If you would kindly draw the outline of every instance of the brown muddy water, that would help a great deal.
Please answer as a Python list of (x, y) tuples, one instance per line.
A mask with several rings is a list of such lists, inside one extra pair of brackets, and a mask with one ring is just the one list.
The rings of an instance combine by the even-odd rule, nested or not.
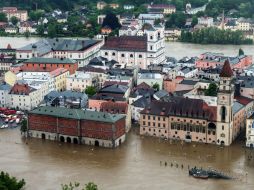
[[(60, 190), (63, 183), (68, 183), (71, 181), (78, 181), (82, 184), (92, 181), (99, 185), (99, 189), (106, 190), (138, 190), (142, 189), (151, 190), (167, 190), (171, 189), (180, 190), (237, 190), (241, 189), (246, 190), (254, 190), (254, 151), (243, 148), (243, 142), (236, 142), (232, 146), (221, 148), (215, 145), (197, 144), (186, 144), (182, 145), (178, 142), (171, 142), (148, 137), (140, 137), (134, 129), (128, 134), (127, 141), (118, 148), (114, 149), (105, 149), (83, 145), (61, 144), (58, 142), (46, 141), (39, 139), (30, 139), (26, 141), (21, 138), (19, 129), (9, 129), (5, 130), (0, 130), (0, 169), (6, 171), (19, 178), (23, 178), (27, 181), (26, 190)], [(230, 175), (238, 178), (234, 180), (217, 180), (211, 179), (207, 180), (195, 179), (188, 176), (187, 165), (206, 168), (211, 167), (230, 174)]]

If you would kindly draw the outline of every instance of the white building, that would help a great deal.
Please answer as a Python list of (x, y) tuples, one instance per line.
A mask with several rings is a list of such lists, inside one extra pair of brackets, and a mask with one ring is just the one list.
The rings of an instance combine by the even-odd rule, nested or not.
[(6, 83), (2, 83), (1, 85), (0, 83), (0, 106), (2, 107), (6, 107), (6, 104), (8, 99), (8, 95), (11, 89), (11, 86), (10, 85)]
[(127, 4), (123, 6), (124, 10), (130, 10), (135, 8), (135, 6), (133, 5), (127, 5)]
[(14, 108), (24, 110), (31, 110), (39, 105), (43, 99), (42, 93), (41, 89), (36, 89), (26, 84), (22, 84), (16, 83), (11, 89), (7, 97), (7, 107), (12, 108)]
[(181, 68), (179, 71), (178, 69), (177, 76), (183, 76), (185, 78), (191, 78), (196, 76), (198, 72), (198, 69), (194, 67), (185, 67)]
[(135, 36), (137, 34), (138, 30), (136, 27), (132, 26), (122, 26), (119, 30), (119, 36), (125, 36), (123, 35), (128, 36)]
[(252, 148), (254, 148), (254, 114), (252, 114), (246, 121), (246, 146)]
[(250, 19), (247, 19), (242, 17), (238, 19), (237, 18), (236, 23), (237, 29), (243, 31), (249, 31), (251, 28), (251, 23), (254, 22)]
[(16, 34), (18, 31), (18, 29), (14, 27), (6, 27), (5, 29), (5, 33), (14, 34)]
[(145, 24), (142, 29), (142, 34), (135, 36), (127, 36), (113, 37), (106, 40), (104, 45), (101, 49), (100, 55), (110, 60), (116, 60), (121, 65), (133, 67), (137, 67), (145, 69), (151, 64), (160, 64), (165, 62), (165, 46), (164, 31), (164, 27), (160, 25), (154, 26), (154, 27), (149, 24)]
[(76, 73), (67, 77), (66, 79), (67, 81), (66, 89), (69, 90), (83, 92), (89, 86), (99, 87), (98, 86), (98, 81), (97, 77), (94, 76), (88, 73), (85, 73), (81, 71), (76, 71)]
[(163, 85), (163, 78), (164, 76), (162, 74), (158, 73), (142, 72), (143, 73), (138, 73), (137, 84), (138, 85), (144, 82), (145, 83), (149, 85), (151, 87), (153, 87), (154, 84), (158, 84), (159, 85), (159, 89), (162, 89)]
[(17, 7), (2, 7), (4, 8), (0, 9), (0, 12), (5, 13), (9, 21), (12, 17), (15, 17), (20, 21), (22, 22), (27, 20), (28, 18), (28, 12), (25, 10), (18, 10)]
[(208, 27), (210, 27), (214, 25), (213, 18), (212, 17), (208, 17), (204, 16), (206, 17), (199, 17), (198, 20), (198, 24), (201, 25)]
[(155, 20), (163, 20), (164, 18), (163, 14), (140, 14), (138, 17), (139, 26), (140, 25), (144, 25), (145, 23), (149, 24), (154, 25)]
[(61, 58), (67, 58), (72, 59), (78, 62), (78, 66), (81, 67), (87, 65), (91, 59), (97, 56), (102, 45), (103, 45), (103, 41), (95, 40), (76, 39), (76, 40), (72, 39), (56, 38), (54, 39), (44, 39), (37, 42), (36, 43), (25, 46), (16, 50), (16, 58), (18, 61), (22, 61), (27, 60), (33, 57), (56, 58), (60, 59)]

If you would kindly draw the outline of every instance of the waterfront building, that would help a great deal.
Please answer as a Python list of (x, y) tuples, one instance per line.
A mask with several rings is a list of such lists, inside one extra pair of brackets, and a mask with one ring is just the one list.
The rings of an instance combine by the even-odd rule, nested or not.
[(14, 34), (18, 33), (18, 28), (10, 26), (11, 27), (6, 27), (5, 29), (5, 33)]
[(236, 22), (236, 26), (237, 30), (245, 31), (249, 31), (253, 28), (251, 27), (254, 21), (249, 18), (245, 18), (241, 17), (237, 19)]
[(212, 27), (214, 25), (213, 18), (211, 17), (204, 16), (206, 17), (199, 17), (198, 20), (198, 24), (201, 25), (208, 27)]
[(223, 66), (224, 62), (228, 59), (231, 66), (233, 68), (231, 69), (240, 70), (240, 71), (246, 68), (252, 64), (252, 56), (248, 55), (243, 55), (232, 57), (226, 56), (222, 54), (218, 53), (215, 53), (208, 52), (201, 54), (198, 60), (195, 61), (196, 68), (200, 69), (215, 68), (219, 66)]
[(130, 10), (135, 8), (135, 6), (133, 5), (127, 5), (127, 4), (123, 6), (124, 10)]
[(246, 146), (252, 148), (254, 148), (254, 112), (246, 121)]
[(11, 89), (11, 86), (5, 82), (4, 82), (0, 84), (0, 105), (1, 107), (5, 107), (7, 105), (7, 101), (8, 95)]
[(24, 110), (31, 110), (39, 105), (43, 99), (44, 96), (42, 95), (43, 93), (42, 88), (35, 89), (27, 84), (20, 83), (16, 83), (11, 89), (7, 97), (6, 106), (6, 107)]
[(0, 12), (5, 13), (9, 21), (11, 21), (9, 20), (13, 17), (16, 17), (19, 21), (24, 22), (22, 21), (27, 21), (28, 17), (28, 12), (25, 10), (18, 10), (17, 7), (4, 7), (0, 9)]
[[(76, 62), (78, 63), (78, 67), (84, 66), (88, 64), (90, 60), (98, 55), (100, 49), (104, 42), (96, 40), (74, 39), (54, 38), (56, 39), (44, 39), (32, 44), (23, 47), (16, 50), (16, 58), (18, 61), (22, 61), (27, 60), (31, 58), (38, 57), (47, 58), (68, 59), (72, 59)], [(72, 74), (74, 73), (69, 73)]]
[(93, 111), (77, 109), (72, 109), (60, 107), (47, 107), (39, 107), (31, 111), (28, 115), (28, 133), (30, 137), (46, 139), (77, 144), (82, 144), (98, 146), (112, 148), (114, 148), (122, 144), (125, 140), (125, 115), (116, 114), (111, 114), (104, 112)]
[(5, 54), (0, 54), (0, 72), (5, 71), (11, 70), (10, 69), (13, 64), (15, 64), (15, 58), (13, 56), (3, 55)]
[(27, 32), (31, 34), (33, 34), (37, 33), (36, 28), (37, 24), (36, 26), (36, 23), (29, 21), (24, 21), (26, 22), (21, 22), (19, 26), (19, 33), (22, 34), (27, 33)]
[(160, 138), (184, 140), (188, 142), (194, 141), (228, 146), (233, 142), (243, 128), (244, 127), (245, 107), (246, 106), (234, 100), (234, 93), (233, 74), (228, 61), (226, 61), (220, 74), (220, 80), (219, 89), (217, 97), (217, 104), (211, 106), (201, 99), (195, 99), (179, 97), (172, 97), (166, 101), (154, 101), (141, 112), (140, 121), (140, 135), (146, 135), (160, 137)]
[(165, 62), (164, 27), (160, 25), (154, 26), (147, 24), (142, 27), (141, 32), (138, 36), (123, 36), (108, 38), (105, 42), (104, 46), (101, 49), (101, 55), (109, 60), (115, 60), (121, 65), (133, 67), (146, 68), (152, 64), (160, 64)]

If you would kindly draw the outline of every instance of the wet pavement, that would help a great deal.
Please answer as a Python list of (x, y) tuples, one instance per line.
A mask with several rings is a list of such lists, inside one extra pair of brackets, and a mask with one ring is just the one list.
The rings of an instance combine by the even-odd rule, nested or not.
[[(83, 145), (63, 144), (57, 142), (34, 139), (25, 140), (21, 138), (19, 128), (0, 130), (0, 168), (19, 178), (23, 178), (27, 181), (26, 190), (55, 190), (60, 189), (62, 183), (68, 183), (71, 181), (78, 181), (82, 184), (92, 181), (98, 184), (99, 188), (105, 190), (138, 190), (142, 189), (153, 190), (157, 189), (164, 190), (172, 189), (183, 190), (187, 189), (192, 190), (200, 189), (205, 190), (232, 190), (237, 189), (254, 190), (254, 150), (251, 150), (243, 148), (243, 142), (236, 142), (232, 146), (222, 148), (214, 145), (198, 144), (182, 144), (179, 142), (172, 142), (149, 137), (140, 137), (133, 129), (128, 135), (127, 141), (120, 147), (116, 149), (107, 149)], [(205, 168), (214, 168), (236, 178), (235, 180), (220, 180), (210, 179), (206, 180), (196, 179), (188, 176), (188, 167), (193, 167), (195, 166)]]

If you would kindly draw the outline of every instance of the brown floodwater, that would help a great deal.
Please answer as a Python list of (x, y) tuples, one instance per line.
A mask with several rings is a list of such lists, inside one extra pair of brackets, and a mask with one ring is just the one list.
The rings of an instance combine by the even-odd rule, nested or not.
[[(170, 189), (185, 190), (240, 190), (238, 189), (250, 190), (254, 190), (254, 151), (243, 148), (243, 142), (236, 142), (232, 146), (221, 148), (215, 145), (197, 144), (186, 144), (182, 145), (178, 142), (171, 142), (149, 137), (140, 137), (133, 129), (128, 135), (126, 142), (116, 149), (107, 149), (83, 145), (61, 144), (58, 142), (46, 141), (39, 139), (30, 139), (26, 141), (21, 138), (19, 129), (9, 129), (5, 130), (0, 130), (0, 169), (8, 172), (18, 178), (24, 178), (27, 183), (26, 190), (60, 190), (63, 183), (68, 183), (71, 181), (77, 181), (83, 184), (92, 181), (99, 185), (99, 189), (108, 190), (138, 190), (142, 189), (151, 190), (166, 190)], [(216, 180), (212, 179), (206, 180), (195, 179), (188, 176), (188, 165), (206, 168), (211, 167), (227, 173), (237, 178), (233, 180)]]

